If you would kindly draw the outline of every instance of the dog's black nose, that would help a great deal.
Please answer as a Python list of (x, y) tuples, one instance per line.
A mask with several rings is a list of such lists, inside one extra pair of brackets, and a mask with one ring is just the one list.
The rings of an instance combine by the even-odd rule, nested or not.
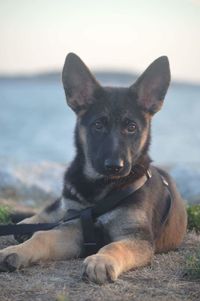
[(124, 166), (124, 161), (120, 159), (115, 159), (117, 160), (111, 159), (106, 159), (104, 163), (105, 170), (110, 173), (116, 173), (120, 172), (120, 171)]

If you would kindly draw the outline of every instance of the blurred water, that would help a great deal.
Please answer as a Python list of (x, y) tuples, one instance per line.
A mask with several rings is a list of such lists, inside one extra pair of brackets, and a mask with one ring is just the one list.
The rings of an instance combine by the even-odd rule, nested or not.
[[(33, 162), (46, 161), (69, 162), (73, 157), (74, 152), (73, 141), (73, 130), (75, 122), (75, 117), (73, 112), (67, 107), (61, 83), (56, 80), (44, 80), (35, 79), (15, 80), (0, 80), (0, 161), (4, 160), (18, 162)], [(164, 108), (155, 117), (153, 121), (151, 151), (151, 155), (155, 162), (160, 164), (187, 163), (200, 163), (200, 87), (190, 86), (187, 85), (183, 86), (171, 86), (165, 101)], [(111, 83), (112, 79), (108, 82)]]

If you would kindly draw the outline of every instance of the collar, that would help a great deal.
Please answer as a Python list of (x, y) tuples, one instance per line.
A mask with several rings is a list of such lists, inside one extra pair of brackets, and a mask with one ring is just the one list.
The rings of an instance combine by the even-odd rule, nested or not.
[(95, 218), (113, 209), (119, 204), (125, 200), (134, 193), (145, 185), (145, 184), (152, 176), (151, 171), (152, 170), (148, 169), (143, 176), (130, 185), (123, 188), (112, 190), (107, 196), (95, 203), (95, 204), (92, 208), (92, 213), (94, 218)]
[[(124, 187), (120, 187), (120, 189), (114, 189), (114, 186), (108, 193), (102, 197), (98, 198), (97, 202), (93, 203), (97, 205), (99, 201), (101, 205), (103, 200), (104, 203), (105, 198), (107, 202), (107, 196), (109, 199), (112, 194), (115, 198), (119, 199), (119, 195), (121, 195), (125, 197), (128, 192), (129, 195), (129, 191), (133, 193), (137, 190), (141, 188), (146, 182), (146, 181), (152, 177), (152, 174), (150, 168), (144, 170), (144, 174), (138, 179), (123, 188)], [(70, 194), (75, 200), (83, 202), (86, 204), (90, 204), (89, 203), (76, 189), (71, 183), (67, 182), (65, 185)]]

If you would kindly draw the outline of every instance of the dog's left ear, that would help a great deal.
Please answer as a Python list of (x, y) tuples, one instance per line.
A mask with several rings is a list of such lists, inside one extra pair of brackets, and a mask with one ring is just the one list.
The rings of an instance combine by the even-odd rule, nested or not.
[(170, 80), (170, 70), (168, 58), (165, 56), (160, 57), (151, 64), (138, 79), (130, 88), (131, 92), (135, 94), (137, 99), (138, 104), (144, 111), (148, 112), (152, 115), (161, 109), (165, 95), (169, 86)]
[(93, 101), (93, 96), (95, 92), (100, 86), (85, 64), (83, 62), (77, 55), (73, 53), (69, 53), (66, 58), (65, 63), (63, 68), (62, 77), (63, 84), (68, 104), (77, 114), (87, 108)]

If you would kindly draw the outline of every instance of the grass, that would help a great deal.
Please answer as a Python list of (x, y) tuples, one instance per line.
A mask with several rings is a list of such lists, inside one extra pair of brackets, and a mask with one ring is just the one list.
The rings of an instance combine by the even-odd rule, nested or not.
[(190, 205), (187, 207), (188, 221), (188, 229), (191, 230), (195, 230), (196, 232), (200, 232), (200, 206), (199, 204), (197, 205)]
[(9, 207), (5, 206), (0, 206), (0, 223), (6, 223), (10, 222), (10, 212)]
[(186, 259), (185, 271), (185, 275), (188, 279), (193, 280), (195, 280), (200, 279), (200, 247), (196, 252), (192, 254), (187, 256)]
[(69, 298), (63, 295), (59, 295), (56, 299), (56, 301), (69, 301)]
[[(199, 244), (199, 248), (196, 249), (195, 252), (194, 252), (186, 257), (185, 264), (185, 271), (184, 269), (185, 275), (188, 279), (193, 280), (200, 279), (200, 246)], [(195, 233), (200, 233), (200, 205), (198, 204), (194, 205), (191, 205), (187, 206), (188, 224), (188, 230), (191, 230), (197, 232)]]

